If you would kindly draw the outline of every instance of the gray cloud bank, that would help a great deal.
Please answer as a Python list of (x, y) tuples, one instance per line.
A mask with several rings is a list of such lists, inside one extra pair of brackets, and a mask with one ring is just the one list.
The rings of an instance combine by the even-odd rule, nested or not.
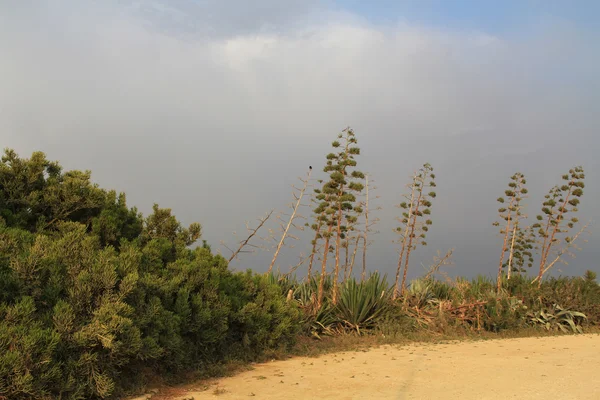
[[(491, 224), (496, 216), (496, 198), (501, 195), (511, 174), (521, 170), (528, 178), (531, 195), (527, 202), (529, 215), (538, 214), (543, 195), (570, 167), (583, 164), (588, 176), (580, 214), (582, 222), (600, 216), (600, 201), (597, 152), (600, 148), (598, 102), (600, 66), (596, 32), (583, 31), (568, 21), (542, 19), (509, 37), (495, 37), (485, 33), (436, 30), (408, 23), (382, 26), (371, 25), (357, 16), (335, 12), (319, 2), (290, 1), (287, 8), (275, 0), (240, 1), (176, 2), (121, 1), (5, 2), (0, 4), (0, 136), (3, 147), (13, 147), (23, 156), (40, 149), (69, 168), (90, 169), (101, 186), (127, 191), (129, 202), (147, 213), (153, 202), (172, 208), (183, 222), (201, 221), (207, 240), (216, 248), (221, 238), (232, 244), (231, 231), (242, 231), (245, 223), (272, 208), (283, 209), (291, 199), (289, 185), (311, 165), (320, 172), (330, 141), (347, 125), (354, 127), (361, 145), (360, 167), (377, 180), (381, 222), (369, 257), (371, 268), (392, 273), (397, 257), (393, 239), (397, 204), (412, 171), (430, 161), (438, 174), (438, 196), (433, 207), (433, 225), (428, 246), (415, 252), (415, 265), (429, 262), (437, 249), (456, 248), (452, 274), (493, 274), (501, 244)], [(600, 241), (593, 235), (569, 266), (560, 267), (564, 274), (581, 274), (586, 268), (597, 269)], [(247, 255), (235, 267), (264, 270), (270, 258), (267, 254)], [(281, 257), (282, 270), (292, 263), (307, 242)]]

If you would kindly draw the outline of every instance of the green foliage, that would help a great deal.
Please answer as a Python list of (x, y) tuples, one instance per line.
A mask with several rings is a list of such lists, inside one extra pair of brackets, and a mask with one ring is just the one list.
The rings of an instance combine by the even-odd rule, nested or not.
[(61, 367), (54, 359), (61, 336), (50, 327), (45, 327), (43, 323), (35, 318), (36, 309), (32, 297), (24, 297), (14, 304), (10, 306), (4, 303), (0, 305), (0, 395), (21, 396), (25, 398), (50, 399), (54, 398), (51, 394), (53, 389), (61, 378)]
[(337, 332), (352, 331), (359, 334), (376, 329), (383, 320), (392, 316), (393, 308), (391, 301), (391, 291), (388, 285), (386, 277), (382, 277), (377, 273), (372, 273), (365, 281), (357, 282), (355, 278), (347, 279), (340, 287), (338, 303), (334, 305), (332, 301), (333, 287), (332, 276), (327, 276), (324, 280), (325, 295), (322, 305), (318, 308), (317, 297), (320, 280), (320, 276), (314, 276), (310, 280), (297, 284), (293, 297), (304, 312), (304, 333), (320, 339), (322, 335), (331, 335)]
[(589, 270), (587, 270), (584, 275), (584, 280), (589, 283), (595, 283), (597, 278), (597, 273), (593, 271)]
[[(499, 221), (494, 222), (493, 225), (500, 228), (499, 232), (503, 238), (502, 250), (499, 263), (496, 286), (499, 292), (501, 288), (502, 274), (504, 268), (506, 270), (506, 274), (509, 278), (512, 272), (522, 272), (527, 259), (527, 265), (532, 267), (533, 259), (533, 252), (535, 241), (535, 231), (530, 227), (524, 229), (521, 225), (521, 221), (526, 217), (523, 214), (522, 200), (526, 198), (528, 191), (525, 186), (526, 182), (525, 176), (522, 173), (518, 172), (512, 176), (508, 185), (509, 189), (505, 190), (505, 197), (501, 197), (496, 200), (503, 205), (498, 209), (499, 217)], [(505, 262), (505, 256), (508, 252), (508, 256)]]
[(434, 281), (430, 279), (417, 279), (410, 282), (405, 298), (406, 302), (408, 305), (417, 309), (421, 309), (429, 304), (433, 300), (437, 298), (432, 286), (434, 283)]
[[(404, 294), (411, 251), (415, 250), (418, 245), (427, 246), (426, 235), (433, 221), (429, 219), (422, 220), (424, 215), (431, 215), (432, 199), (436, 197), (436, 193), (432, 191), (426, 193), (426, 189), (436, 187), (435, 178), (431, 164), (426, 163), (413, 175), (412, 181), (408, 186), (410, 192), (402, 196), (407, 200), (400, 203), (398, 207), (402, 209), (402, 215), (398, 220), (402, 225), (395, 230), (399, 235), (399, 242), (401, 247), (394, 285), (394, 298), (399, 294)], [(399, 280), (402, 268), (404, 272), (401, 285)]]
[(555, 303), (552, 308), (549, 309), (536, 311), (528, 314), (528, 321), (534, 325), (539, 325), (548, 330), (560, 330), (563, 332), (583, 333), (580, 320), (588, 318), (584, 313), (566, 310)]
[[(557, 185), (552, 188), (546, 196), (541, 209), (542, 213), (536, 217), (539, 222), (532, 226), (538, 230), (538, 235), (543, 241), (541, 248), (540, 266), (538, 276), (538, 284), (541, 285), (542, 278), (546, 271), (550, 268), (553, 263), (549, 258), (553, 250), (560, 242), (559, 238), (561, 234), (567, 233), (579, 220), (575, 217), (568, 218), (568, 216), (578, 211), (578, 206), (583, 193), (585, 173), (582, 167), (575, 167), (561, 178), (566, 182), (562, 185)], [(563, 239), (567, 245), (571, 242), (572, 238), (564, 235)]]
[(584, 313), (587, 317), (585, 324), (600, 326), (600, 286), (596, 282), (587, 280), (579, 277), (552, 277), (544, 281), (540, 287), (531, 285), (531, 278), (524, 276), (515, 277), (507, 282), (507, 289), (512, 295), (522, 299), (529, 308), (533, 310), (551, 309), (554, 304), (559, 304), (566, 309), (578, 311)]
[(498, 332), (508, 330), (518, 330), (526, 325), (525, 317), (527, 308), (520, 299), (508, 296), (495, 296), (488, 292), (488, 298), (483, 308), (482, 325), (483, 329), (492, 332)]
[(344, 326), (360, 334), (361, 330), (374, 328), (390, 307), (391, 291), (388, 286), (386, 276), (381, 277), (378, 273), (373, 273), (370, 277), (363, 282), (357, 283), (356, 279), (352, 278), (346, 281), (342, 286), (340, 292), (339, 301), (335, 309), (335, 313), (337, 317)]
[[(600, 325), (600, 286), (594, 281), (582, 278), (551, 278), (544, 282), (541, 288), (531, 284), (531, 278), (524, 276), (516, 276), (503, 283), (505, 288), (497, 294), (494, 281), (484, 275), (468, 280), (461, 278), (444, 282), (430, 278), (413, 280), (406, 293), (401, 304), (407, 314), (412, 316), (417, 325), (423, 328), (444, 330), (450, 326), (467, 328), (471, 330), (497, 332), (504, 330), (517, 330), (527, 326), (540, 326), (530, 317), (555, 308), (560, 300), (565, 310), (575, 310), (572, 315), (577, 316), (582, 312), (587, 318), (574, 318), (575, 323), (583, 329), (586, 325)], [(571, 325), (565, 321), (564, 326)]]
[(21, 399), (81, 399), (114, 398), (143, 379), (146, 373), (171, 373), (199, 370), (228, 359), (250, 360), (268, 350), (292, 344), (300, 329), (300, 312), (294, 302), (287, 302), (280, 285), (268, 276), (231, 272), (224, 257), (212, 255), (208, 246), (189, 248), (201, 235), (199, 223), (184, 229), (169, 210), (154, 206), (153, 213), (145, 219), (134, 209), (127, 209), (124, 196), (102, 190), (89, 182), (89, 173), (72, 172), (62, 173), (58, 164), (47, 162), (42, 153), (35, 153), (30, 160), (22, 160), (9, 150), (0, 167), (1, 202), (0, 243), (0, 398)]
[(4, 220), (5, 226), (23, 229), (33, 233), (55, 231), (60, 223), (67, 221), (83, 223), (98, 236), (103, 246), (111, 245), (118, 247), (121, 239), (132, 240), (140, 234), (142, 226), (141, 216), (135, 208), (127, 209), (125, 195), (101, 189), (90, 181), (91, 172), (71, 171), (63, 172), (61, 166), (56, 162), (48, 161), (43, 152), (34, 152), (29, 159), (20, 158), (13, 150), (7, 149), (0, 163), (0, 220)]
[[(514, 244), (512, 248), (513, 254), (512, 264), (511, 266), (512, 272), (523, 273), (527, 271), (525, 267), (530, 268), (533, 266), (534, 252), (537, 249), (535, 231), (531, 226), (524, 229), (520, 226), (517, 226), (515, 230), (511, 234), (509, 241)], [(508, 268), (508, 259), (503, 265), (503, 267)]]
[[(321, 278), (319, 274), (307, 278), (308, 280), (295, 285), (293, 296), (303, 313), (302, 326), (303, 333), (313, 337), (319, 338), (323, 335), (330, 335), (334, 333), (337, 321), (333, 313), (333, 308), (330, 300), (330, 296), (326, 296), (323, 301), (320, 307), (317, 299)], [(328, 275), (323, 278), (323, 287), (324, 293), (330, 294), (333, 287), (331, 276)]]
[[(317, 207), (313, 210), (318, 222), (316, 226), (317, 233), (315, 239), (324, 238), (323, 255), (321, 273), (321, 280), (318, 293), (318, 304), (321, 305), (324, 295), (323, 285), (326, 274), (328, 253), (335, 249), (335, 263), (333, 283), (332, 303), (337, 304), (337, 289), (340, 267), (340, 254), (342, 243), (351, 227), (357, 220), (357, 214), (362, 211), (356, 203), (356, 194), (363, 190), (363, 185), (359, 180), (364, 179), (366, 175), (355, 169), (357, 164), (355, 157), (360, 155), (360, 150), (357, 146), (358, 141), (352, 129), (348, 128), (338, 135), (338, 139), (332, 143), (332, 147), (339, 151), (327, 154), (327, 160), (323, 171), (329, 174), (329, 180), (325, 181), (321, 189), (317, 191), (316, 199), (319, 203)], [(331, 246), (330, 241), (335, 236), (335, 246)], [(313, 255), (316, 250), (313, 245)], [(323, 226), (323, 232), (319, 231)]]

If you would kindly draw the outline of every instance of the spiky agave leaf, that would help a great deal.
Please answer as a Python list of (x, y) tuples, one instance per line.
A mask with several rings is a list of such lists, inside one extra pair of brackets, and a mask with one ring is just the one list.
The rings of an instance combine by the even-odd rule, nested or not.
[(388, 286), (386, 276), (381, 277), (377, 272), (370, 275), (368, 279), (363, 282), (357, 282), (355, 278), (347, 280), (341, 289), (340, 294), (339, 301), (335, 309), (335, 313), (342, 324), (360, 334), (362, 330), (372, 327), (390, 307), (391, 292)]

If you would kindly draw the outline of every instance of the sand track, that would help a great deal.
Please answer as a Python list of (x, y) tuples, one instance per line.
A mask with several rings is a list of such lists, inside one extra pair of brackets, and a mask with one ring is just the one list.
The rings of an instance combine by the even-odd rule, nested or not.
[[(196, 399), (300, 399), (476, 399), (559, 399), (600, 400), (600, 335), (571, 336), (457, 342), (441, 344), (416, 344), (404, 346), (384, 346), (367, 350), (342, 352), (315, 358), (298, 358), (255, 365), (253, 369), (234, 376), (213, 381), (209, 388), (201, 391), (192, 390), (184, 395)], [(181, 399), (185, 396), (180, 392), (174, 399)]]

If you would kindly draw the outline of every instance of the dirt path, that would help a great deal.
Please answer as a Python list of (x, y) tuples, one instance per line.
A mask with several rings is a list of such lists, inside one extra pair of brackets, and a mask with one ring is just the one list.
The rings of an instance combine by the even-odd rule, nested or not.
[(229, 378), (220, 379), (203, 391), (192, 391), (174, 398), (217, 399), (292, 399), (467, 399), (559, 399), (600, 400), (600, 334), (556, 337), (511, 339), (440, 344), (421, 344), (398, 347), (384, 346), (374, 349), (337, 353), (315, 358), (296, 358), (256, 365), (254, 369)]

